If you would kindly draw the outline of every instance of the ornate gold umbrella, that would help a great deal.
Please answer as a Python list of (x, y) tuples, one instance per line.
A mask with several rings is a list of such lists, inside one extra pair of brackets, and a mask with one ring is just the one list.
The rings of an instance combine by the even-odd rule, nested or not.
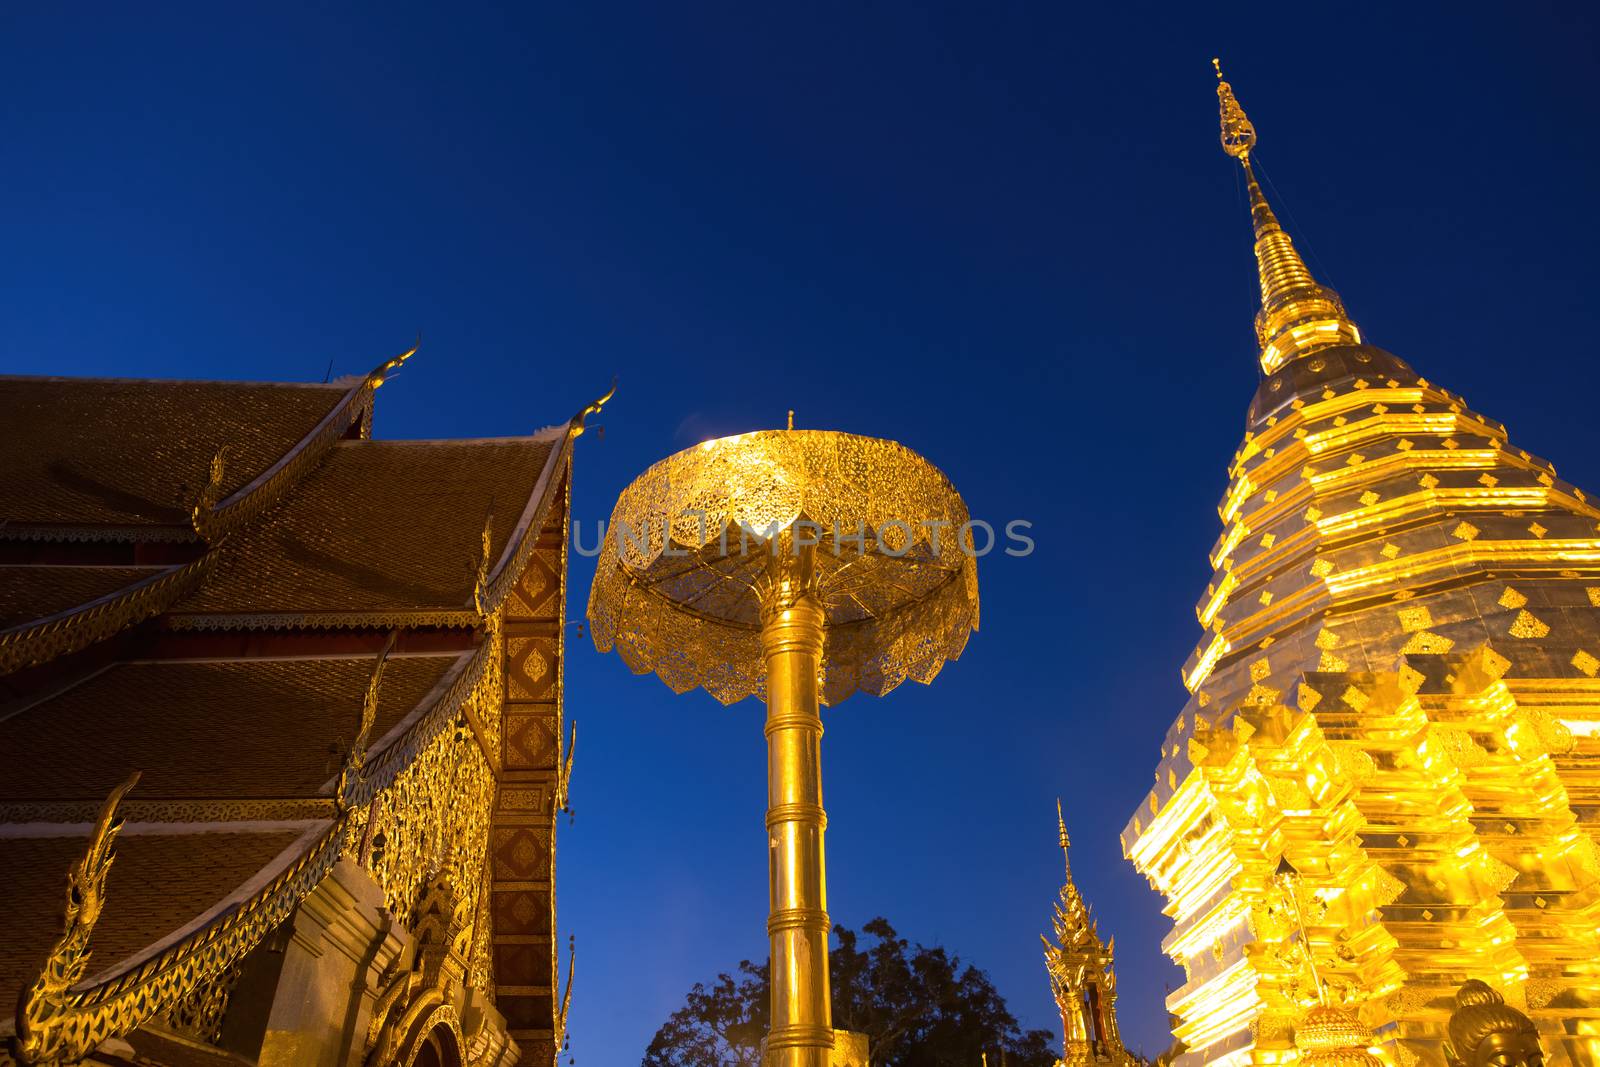
[(705, 442), (655, 464), (623, 491), (616, 504), (590, 596), (589, 619), (597, 648), (617, 649), (634, 673), (656, 673), (678, 693), (701, 686), (724, 704), (762, 693), (767, 701), (772, 1028), (768, 1036), (768, 1062), (783, 1067), (826, 1067), (833, 1041), (828, 976), (819, 703), (834, 705), (858, 690), (883, 695), (907, 678), (929, 683), (947, 660), (958, 657), (978, 619), (976, 567), (965, 504), (947, 478), (927, 461), (897, 443), (835, 432), (782, 430), (757, 432)]

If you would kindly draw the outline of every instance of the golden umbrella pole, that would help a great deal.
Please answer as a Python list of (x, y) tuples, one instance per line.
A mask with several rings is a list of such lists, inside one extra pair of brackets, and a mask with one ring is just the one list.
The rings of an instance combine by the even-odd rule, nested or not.
[(794, 549), (776, 540), (765, 580), (757, 587), (761, 605), (761, 641), (766, 669), (768, 776), (769, 913), (771, 1014), (767, 1062), (774, 1067), (827, 1067), (833, 1045), (828, 959), (829, 918), (827, 913), (824, 838), (826, 817), (822, 801), (820, 747), (822, 732), (817, 681), (822, 661), (825, 613), (816, 596), (814, 547)]
[(789, 429), (712, 440), (668, 457), (641, 474), (618, 497), (592, 586), (588, 613), (596, 648), (617, 651), (635, 673), (656, 673), (678, 693), (701, 686), (725, 705), (759, 694), (767, 701), (769, 905), (772, 1004), (766, 1063), (772, 1067), (828, 1067), (834, 1042), (829, 991), (819, 704), (833, 706), (859, 690), (881, 696), (908, 679), (930, 683), (945, 661), (957, 657), (978, 621), (977, 567), (964, 533), (969, 513), (956, 490), (935, 466), (894, 442), (834, 432)]

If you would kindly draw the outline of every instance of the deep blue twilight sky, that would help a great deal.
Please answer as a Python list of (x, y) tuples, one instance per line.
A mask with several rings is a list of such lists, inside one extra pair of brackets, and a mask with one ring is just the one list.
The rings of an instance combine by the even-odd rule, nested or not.
[[(1260, 158), (1314, 270), (1340, 290), (1367, 335), (1463, 395), (1580, 484), (1600, 490), (1594, 439), (1600, 97), (1592, 7), (1242, 5), (804, 5), (478, 6), (8, 5), (0, 14), (5, 254), (0, 259), (0, 371), (308, 380), (366, 370), (424, 331), (424, 350), (380, 395), (379, 436), (506, 435), (562, 420), (620, 376), (603, 438), (584, 437), (576, 461), (574, 514), (591, 532), (625, 482), (654, 459), (710, 436), (796, 423), (897, 438), (944, 468), (980, 518), (1034, 522), (1038, 552), (982, 563), (983, 630), (932, 685), (854, 699), (825, 715), (831, 911), (850, 926), (882, 913), (911, 939), (942, 944), (988, 971), (1027, 1026), (1057, 1026), (1037, 948), (1060, 877), (1052, 800), (1066, 803), (1079, 881), (1119, 948), (1124, 1032), (1151, 1054), (1165, 1046), (1160, 902), (1121, 857), (1116, 835), (1151, 780), (1159, 737), (1183, 700), (1177, 668), (1192, 645), (1225, 469), (1255, 382), (1253, 269), (1234, 165), (1219, 152), (1210, 57), (1218, 53), (1261, 134)], [(765, 951), (761, 708), (670, 692), (575, 641), (567, 668), (567, 708), (580, 725), (574, 827), (560, 838), (560, 924), (579, 941), (572, 1054), (591, 1067), (637, 1062), (652, 1032), (692, 983)], [(581, 616), (593, 563), (573, 560), (571, 617)]]

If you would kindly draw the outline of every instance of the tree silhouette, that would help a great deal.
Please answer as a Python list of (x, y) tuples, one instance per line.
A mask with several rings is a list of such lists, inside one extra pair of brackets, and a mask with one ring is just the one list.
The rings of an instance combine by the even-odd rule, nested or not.
[[(830, 959), (834, 1026), (868, 1034), (872, 1067), (976, 1067), (987, 1052), (991, 1067), (1053, 1067), (1057, 1058), (1051, 1047), (1053, 1035), (1045, 1030), (1023, 1031), (986, 974), (942, 949), (909, 944), (881, 917), (864, 924), (861, 934), (836, 925)], [(759, 1067), (759, 1045), (769, 1023), (769, 974), (767, 966), (740, 961), (736, 976), (723, 972), (710, 986), (695, 984), (686, 1001), (658, 1030), (645, 1053), (642, 1067)]]

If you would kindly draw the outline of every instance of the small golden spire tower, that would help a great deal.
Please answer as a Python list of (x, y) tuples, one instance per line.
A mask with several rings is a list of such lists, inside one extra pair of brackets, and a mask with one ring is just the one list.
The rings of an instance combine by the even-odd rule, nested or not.
[(1222, 530), (1208, 557), (1215, 571), (1195, 610), (1203, 633), (1180, 674), (1190, 697), (1163, 740), (1154, 785), (1124, 829), (1123, 851), (1166, 899), (1173, 926), (1162, 947), (1185, 970), (1185, 983), (1167, 998), (1184, 1066), (1289, 1063), (1308, 1048), (1332, 1049), (1328, 1011), (1350, 1010), (1395, 1067), (1442, 1066), (1452, 999), (1467, 978), (1487, 982), (1532, 1017), (1554, 1064), (1600, 1065), (1600, 507), (1544, 460), (1510, 443), (1506, 429), (1390, 353), (1364, 343), (1337, 296), (1312, 278), (1254, 179), (1255, 130), (1218, 68), (1223, 148), (1245, 168), (1263, 302), (1257, 321), (1262, 378), (1218, 509)]
[(1124, 1067), (1132, 1062), (1121, 1041), (1115, 1013), (1114, 940), (1102, 944), (1091, 913), (1071, 875), (1069, 851), (1070, 842), (1058, 799), (1057, 806), (1059, 843), (1063, 853), (1065, 877), (1052, 920), (1055, 942), (1041, 936), (1049, 980), (1061, 1016), (1064, 1036), (1063, 1063), (1070, 1067), (1093, 1064), (1105, 1064)]

